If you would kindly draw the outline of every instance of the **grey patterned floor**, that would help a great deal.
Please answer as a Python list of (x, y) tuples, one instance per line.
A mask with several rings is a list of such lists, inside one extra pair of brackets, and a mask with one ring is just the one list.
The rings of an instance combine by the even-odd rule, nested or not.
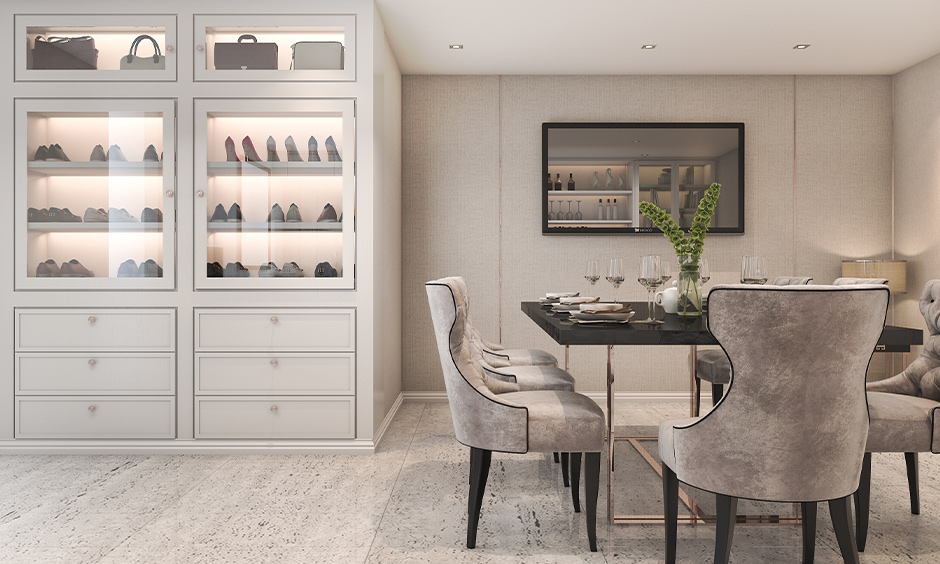
[[(662, 527), (616, 527), (610, 530), (604, 525), (605, 483), (599, 503), (600, 553), (588, 552), (583, 514), (574, 514), (557, 466), (546, 455), (494, 455), (475, 551), (465, 549), (468, 450), (455, 441), (446, 403), (405, 403), (376, 456), (0, 456), (0, 562), (6, 563), (257, 563), (586, 562), (662, 563)], [(881, 455), (874, 459), (871, 532), (863, 563), (940, 562), (940, 457), (921, 456), (922, 516), (910, 516), (902, 455)], [(732, 563), (791, 563), (800, 561), (800, 527), (792, 526), (737, 526), (732, 552)], [(656, 475), (618, 450), (618, 502), (658, 505), (661, 493)], [(685, 414), (688, 404), (618, 404), (617, 425), (647, 425)], [(710, 562), (714, 544), (713, 526), (680, 527), (678, 551), (680, 562)], [(816, 562), (821, 564), (840, 563), (826, 508), (820, 507)]]

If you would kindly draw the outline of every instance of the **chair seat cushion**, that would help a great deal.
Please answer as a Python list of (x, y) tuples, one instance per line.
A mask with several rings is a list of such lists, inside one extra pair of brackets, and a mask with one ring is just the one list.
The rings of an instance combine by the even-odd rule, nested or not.
[[(493, 369), (486, 368), (487, 375), (495, 379), (502, 380), (501, 376), (508, 376), (505, 381), (510, 382), (515, 381), (515, 388), (510, 391), (534, 391), (543, 390), (574, 391), (574, 377), (562, 369), (552, 366), (513, 366)], [(492, 391), (499, 393), (496, 389)]]
[(677, 466), (674, 445), (674, 433), (675, 427), (682, 427), (687, 426), (697, 421), (701, 417), (694, 417), (676, 420), (670, 420), (662, 423), (659, 428), (658, 441), (660, 456), (663, 463), (674, 471), (677, 471)]
[(505, 349), (497, 351), (484, 350), (484, 357), (489, 364), (496, 367), (511, 366), (557, 366), (558, 362), (556, 357), (545, 351), (534, 349)]
[(714, 384), (728, 384), (731, 380), (731, 363), (724, 351), (720, 349), (711, 349), (697, 352), (696, 359), (696, 376), (702, 380), (710, 382)]
[(931, 452), (934, 433), (934, 410), (940, 407), (940, 403), (929, 399), (892, 393), (868, 392), (870, 425), (866, 448), (867, 452)]
[(599, 452), (603, 450), (605, 431), (605, 418), (603, 412), (596, 402), (585, 396), (574, 392), (562, 391), (530, 391), (508, 393), (499, 395), (500, 400), (528, 408), (528, 451), (533, 452)]

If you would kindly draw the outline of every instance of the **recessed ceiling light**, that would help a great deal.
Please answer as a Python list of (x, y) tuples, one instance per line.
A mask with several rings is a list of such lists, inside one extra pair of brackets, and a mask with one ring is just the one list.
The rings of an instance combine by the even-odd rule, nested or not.
[(811, 45), (809, 44), (798, 44), (794, 46), (793, 49), (802, 50), (806, 49)]
[(642, 157), (649, 157), (649, 154), (644, 153), (644, 154), (639, 155)]
[(638, 139), (634, 140), (633, 139), (633, 143), (638, 143), (642, 142)]
[(657, 45), (655, 44), (646, 44), (642, 45), (641, 49), (646, 50), (648, 50), (655, 49)]
[(461, 50), (464, 48), (463, 44), (452, 44), (448, 47), (452, 50)]

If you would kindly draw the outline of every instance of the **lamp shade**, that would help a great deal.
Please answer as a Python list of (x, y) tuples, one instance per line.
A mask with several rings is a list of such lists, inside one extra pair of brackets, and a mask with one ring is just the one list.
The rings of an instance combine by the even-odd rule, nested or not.
[(855, 260), (843, 259), (842, 264), (842, 276), (856, 278), (884, 278), (888, 280), (887, 284), (891, 293), (899, 294), (906, 293), (906, 260)]

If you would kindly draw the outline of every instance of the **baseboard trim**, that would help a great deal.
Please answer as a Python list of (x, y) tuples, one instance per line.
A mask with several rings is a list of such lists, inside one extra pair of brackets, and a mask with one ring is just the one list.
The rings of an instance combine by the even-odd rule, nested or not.
[(117, 454), (126, 455), (237, 454), (373, 454), (375, 450), (373, 440), (314, 440), (308, 441), (274, 440), (269, 441), (188, 439), (149, 441), (75, 440), (40, 440), (18, 439), (9, 441), (0, 441), (0, 455), (17, 454), (46, 455), (70, 454), (97, 455)]
[[(639, 402), (668, 402), (689, 401), (689, 392), (615, 392), (614, 396), (616, 401)], [(402, 391), (403, 401), (412, 402), (447, 402), (446, 392), (440, 391)], [(605, 392), (580, 392), (600, 404), (606, 403), (607, 396)]]
[(377, 448), (400, 408), (403, 402), (403, 395), (401, 392), (391, 407), (388, 412), (379, 428), (374, 435), (373, 441), (375, 449)]

